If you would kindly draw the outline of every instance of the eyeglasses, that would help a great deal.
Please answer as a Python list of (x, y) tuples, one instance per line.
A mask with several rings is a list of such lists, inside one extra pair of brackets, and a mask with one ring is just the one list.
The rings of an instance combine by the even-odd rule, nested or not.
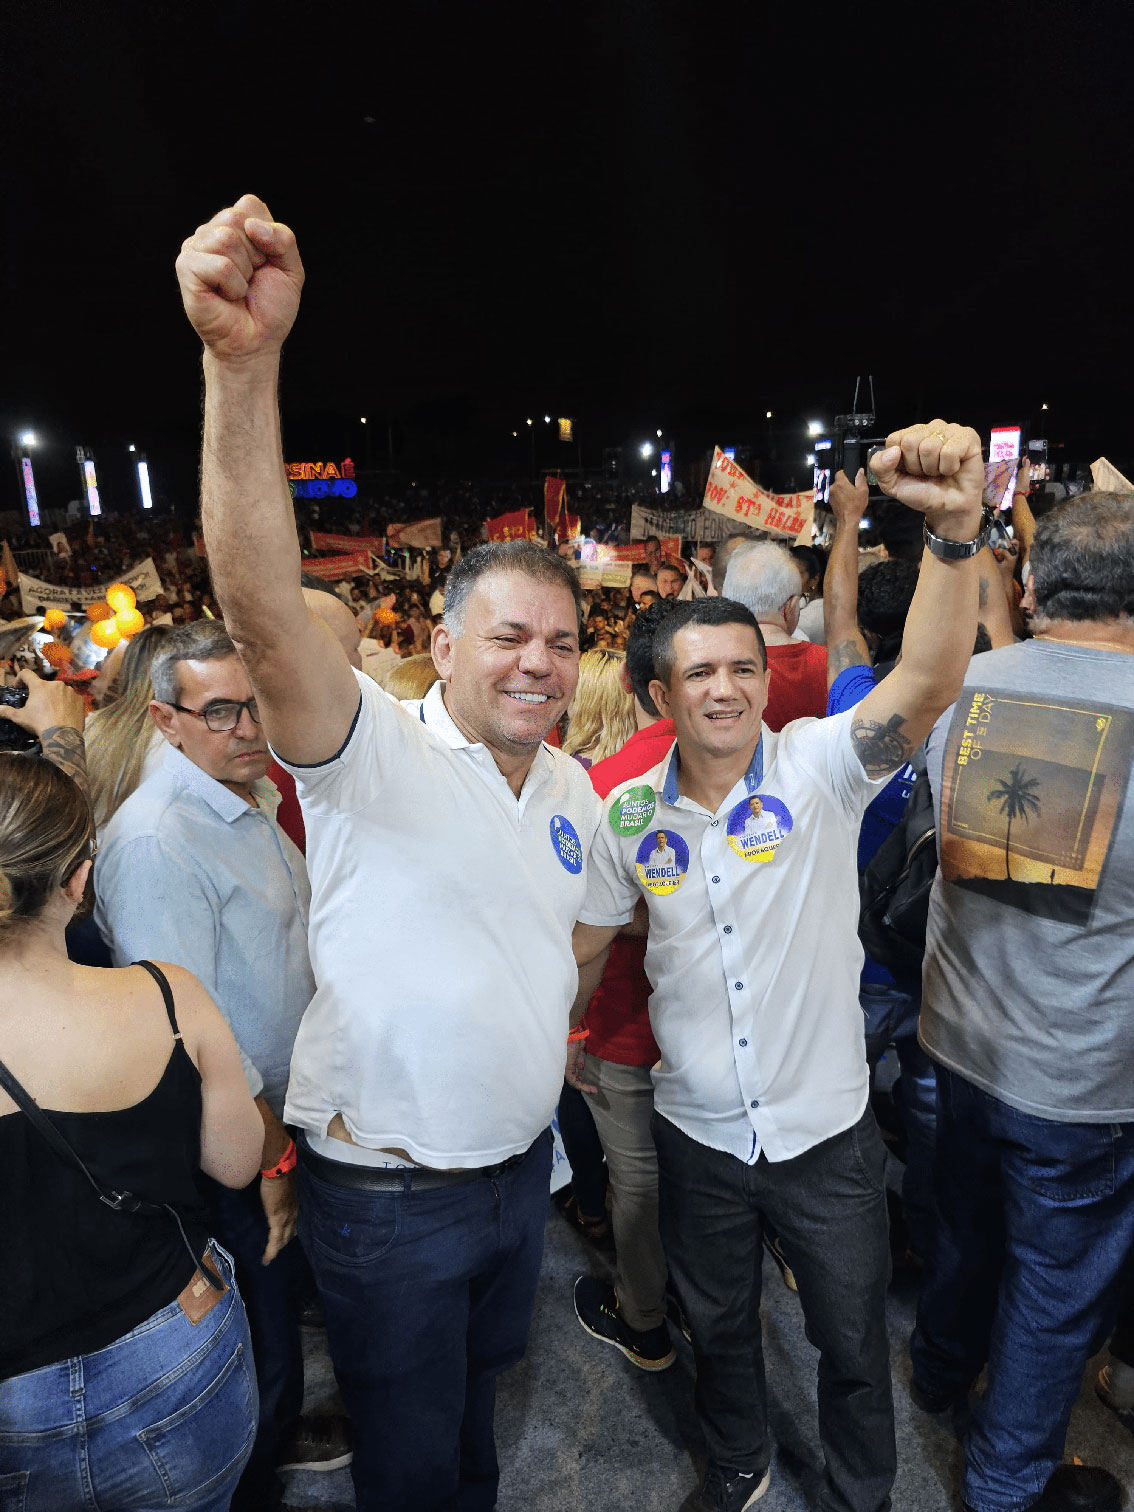
[(214, 701), (201, 710), (189, 708), (176, 703), (170, 703), (170, 707), (203, 720), (210, 731), (214, 733), (223, 733), (232, 731), (239, 723), (243, 712), (246, 708), (251, 718), (256, 724), (261, 723), (256, 698), (243, 701)]

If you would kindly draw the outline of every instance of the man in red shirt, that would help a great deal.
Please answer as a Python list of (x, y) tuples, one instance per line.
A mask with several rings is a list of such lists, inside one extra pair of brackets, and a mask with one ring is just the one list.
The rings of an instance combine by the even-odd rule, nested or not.
[[(588, 1036), (567, 1063), (567, 1081), (591, 1095), (590, 1106), (606, 1158), (612, 1199), (612, 1222), (617, 1258), (615, 1286), (585, 1274), (574, 1283), (575, 1310), (583, 1327), (593, 1336), (616, 1347), (641, 1369), (656, 1371), (670, 1366), (676, 1357), (665, 1322), (666, 1265), (658, 1230), (658, 1183), (656, 1154), (650, 1129), (654, 1097), (650, 1069), (660, 1057), (650, 1026), (647, 1008), (650, 986), (644, 970), (645, 936), (616, 937), (600, 986), (589, 1003), (582, 1025)], [(652, 640), (658, 625), (673, 609), (673, 601), (657, 602), (637, 615), (628, 638), (624, 673), (634, 697), (638, 730), (618, 752), (593, 766), (588, 774), (599, 797), (604, 799), (617, 785), (658, 765), (676, 737), (672, 720), (662, 720), (648, 690), (654, 675)], [(625, 822), (635, 822), (627, 809)]]
[(825, 647), (794, 638), (799, 618), (802, 583), (799, 566), (786, 547), (767, 540), (739, 548), (730, 559), (721, 594), (746, 606), (758, 621), (765, 643), (771, 676), (768, 701), (762, 720), (775, 733), (792, 721), (804, 717), (822, 717), (826, 714), (827, 686)]

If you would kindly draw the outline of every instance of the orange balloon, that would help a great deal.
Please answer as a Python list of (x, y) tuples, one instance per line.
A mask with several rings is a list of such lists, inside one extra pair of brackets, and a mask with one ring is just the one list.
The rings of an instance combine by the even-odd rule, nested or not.
[(98, 621), (93, 627), (91, 633), (91, 639), (94, 644), (104, 649), (109, 650), (116, 646), (121, 638), (121, 634), (115, 621), (111, 618)]
[(112, 617), (115, 612), (108, 603), (102, 601), (89, 605), (86, 610), (86, 614), (89, 620), (94, 624)]
[(119, 609), (115, 617), (115, 623), (122, 637), (129, 638), (136, 634), (144, 628), (144, 615), (136, 608)]
[(388, 608), (380, 608), (375, 613), (374, 619), (379, 625), (386, 626), (396, 623), (397, 617), (395, 611)]
[(123, 611), (135, 609), (136, 604), (136, 596), (133, 590), (127, 585), (123, 583), (114, 583), (107, 589), (106, 600), (111, 609), (117, 613)]
[(67, 623), (67, 616), (62, 610), (54, 608), (48, 610), (44, 616), (43, 627), (46, 631), (54, 632), (64, 627)]
[(58, 668), (69, 665), (72, 660), (72, 654), (69, 648), (55, 641), (49, 641), (42, 647), (41, 654), (51, 667)]

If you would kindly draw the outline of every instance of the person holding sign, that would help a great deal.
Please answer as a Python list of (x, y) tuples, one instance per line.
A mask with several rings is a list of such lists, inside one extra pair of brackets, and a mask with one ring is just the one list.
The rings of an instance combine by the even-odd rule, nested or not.
[(186, 240), (177, 266), (185, 310), (204, 344), (203, 526), (215, 588), (277, 759), (294, 774), (305, 820), (312, 891), (310, 950), (318, 990), (299, 1028), (284, 1119), (299, 1128), (299, 1229), (320, 1288), (332, 1359), (355, 1428), (354, 1487), (360, 1512), (493, 1507), (498, 1479), (493, 1423), (496, 1376), (524, 1353), (542, 1253), (552, 1154), (550, 1124), (562, 1082), (570, 1004), (577, 981), (570, 934), (587, 886), (586, 858), (601, 807), (580, 764), (543, 742), (570, 702), (578, 679), (581, 594), (571, 565), (526, 540), (494, 544), (464, 554), (447, 580), (443, 622), (432, 629), (432, 657), (443, 679), (421, 700), (399, 705), (356, 669), (300, 594), (300, 552), (281, 454), (277, 394), (281, 347), (297, 314), (304, 275), (293, 233), (249, 194)]
[[(889, 1257), (882, 1142), (870, 1109), (858, 987), (856, 843), (863, 810), (878, 788), (924, 738), (963, 681), (977, 622), (977, 554), (987, 538), (980, 439), (971, 429), (936, 421), (893, 433), (872, 465), (883, 489), (924, 516), (925, 555), (898, 668), (854, 709), (834, 718), (799, 720), (777, 735), (761, 723), (768, 696), (767, 658), (757, 619), (739, 603), (709, 597), (678, 606), (654, 637), (653, 701), (675, 724), (676, 746), (643, 778), (656, 797), (653, 849), (663, 840), (685, 863), (670, 887), (652, 883), (638, 837), (600, 823), (592, 850), (587, 895), (574, 936), (584, 1005), (615, 936), (643, 898), (650, 918), (645, 970), (651, 984), (650, 1019), (662, 1056), (654, 1077), (661, 1234), (671, 1274), (691, 1325), (698, 1372), (697, 1409), (710, 1460), (695, 1506), (701, 1512), (738, 1512), (764, 1494), (771, 1455), (760, 1344), (759, 1287), (763, 1227), (774, 1226), (797, 1282), (810, 1336), (820, 1351), (819, 1421), (825, 1459), (821, 1512), (885, 1512), (896, 1469), (885, 1303)], [(608, 812), (621, 800), (621, 786), (605, 801)]]

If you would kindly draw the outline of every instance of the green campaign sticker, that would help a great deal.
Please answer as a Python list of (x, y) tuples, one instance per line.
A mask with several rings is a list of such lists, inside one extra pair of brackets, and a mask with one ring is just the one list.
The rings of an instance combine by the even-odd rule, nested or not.
[(610, 826), (616, 834), (627, 836), (637, 835), (647, 828), (655, 813), (656, 800), (653, 788), (643, 785), (627, 789), (611, 807), (608, 818)]

